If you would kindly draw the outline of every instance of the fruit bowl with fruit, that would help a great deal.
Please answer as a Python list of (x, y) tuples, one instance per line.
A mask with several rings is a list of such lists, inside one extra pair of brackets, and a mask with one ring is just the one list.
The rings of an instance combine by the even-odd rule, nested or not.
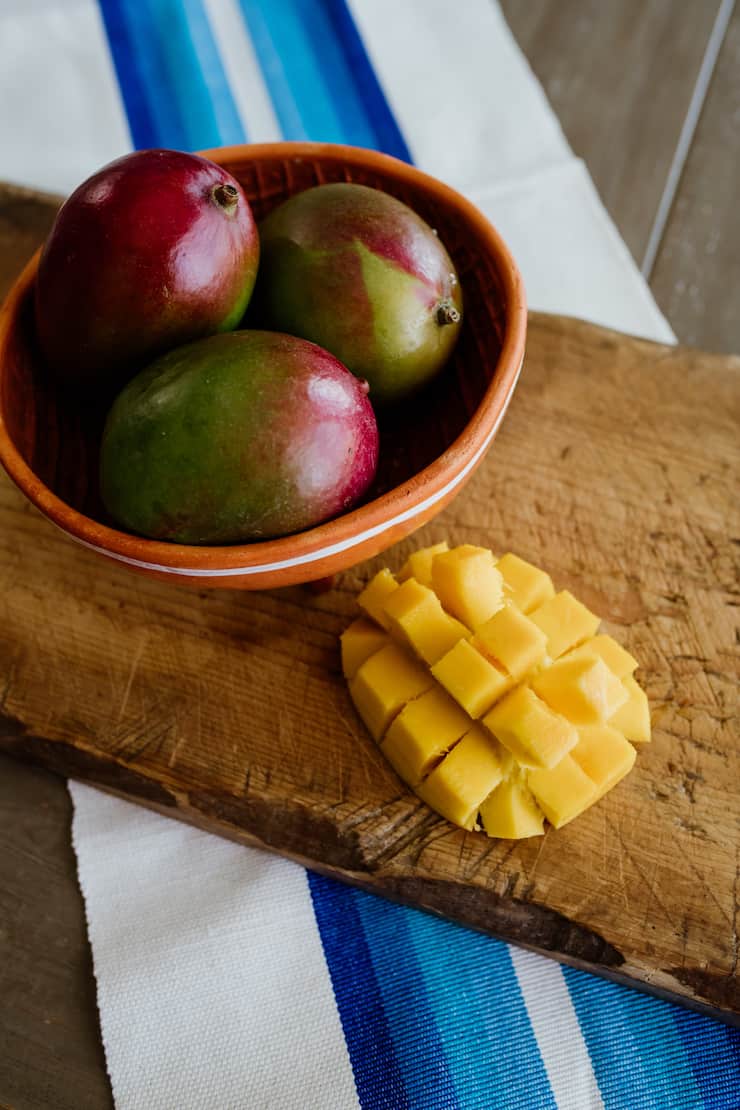
[(267, 588), (320, 579), (376, 555), (432, 518), (460, 491), (492, 442), (516, 383), (524, 352), (527, 313), (521, 280), (507, 247), (482, 214), (458, 193), (403, 162), (366, 150), (323, 144), (283, 143), (223, 148), (197, 157), (170, 152), (143, 152), (105, 168), (83, 185), (62, 209), (48, 242), (21, 274), (0, 313), (0, 462), (31, 502), (72, 538), (100, 554), (144, 574), (198, 587)]

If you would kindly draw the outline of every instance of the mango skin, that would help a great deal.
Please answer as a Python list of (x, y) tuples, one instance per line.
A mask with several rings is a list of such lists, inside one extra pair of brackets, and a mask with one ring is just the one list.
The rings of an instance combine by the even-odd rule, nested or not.
[[(117, 388), (159, 353), (199, 337), (235, 328), (242, 318), (254, 285), (259, 257), (259, 240), (251, 209), (238, 182), (225, 169), (200, 156), (167, 150), (150, 150), (130, 154), (112, 162), (80, 185), (60, 209), (40, 259), (35, 294), (36, 324), (41, 349), (51, 370), (65, 383), (104, 390)], [(237, 191), (227, 206), (218, 202), (213, 192), (222, 185)]]
[[(461, 327), (462, 297), (459, 280), (449, 255), (430, 227), (406, 205), (382, 191), (355, 184), (338, 183), (315, 187), (294, 196), (273, 211), (259, 227), (263, 252), (256, 297), (269, 325), (316, 342), (336, 355), (354, 374), (369, 381), (371, 399), (378, 405), (396, 401), (416, 391), (441, 370), (451, 355)], [(445, 311), (457, 321), (440, 323)]]
[(240, 331), (187, 344), (159, 358), (126, 386), (109, 412), (101, 444), (100, 489), (107, 511), (124, 529), (156, 539), (191, 544), (227, 544), (281, 536), (313, 526), (347, 509), (366, 491), (376, 472), (379, 438), (374, 414), (366, 394), (367, 388), (327, 352), (301, 339), (276, 333)]

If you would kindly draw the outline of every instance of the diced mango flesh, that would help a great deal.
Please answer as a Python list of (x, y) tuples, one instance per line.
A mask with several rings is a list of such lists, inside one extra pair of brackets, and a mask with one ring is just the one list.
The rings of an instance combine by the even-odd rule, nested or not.
[(516, 680), (520, 680), (544, 659), (546, 651), (546, 637), (542, 631), (513, 605), (507, 604), (479, 628), (472, 641), (475, 647), (492, 662)]
[(578, 730), (579, 737), (578, 742), (570, 754), (572, 758), (597, 786), (597, 799), (615, 786), (633, 767), (636, 756), (636, 749), (627, 741), (622, 733), (611, 726), (586, 726)]
[(372, 621), (364, 618), (358, 618), (341, 634), (341, 654), (343, 674), (348, 680), (354, 677), (357, 671), (364, 662), (388, 642), (388, 635)]
[(575, 724), (582, 725), (598, 724), (607, 721), (627, 698), (623, 684), (609, 669), (600, 657), (585, 654), (576, 658), (568, 657), (562, 658), (536, 676), (531, 682), (532, 690), (553, 709)]
[(638, 665), (637, 660), (615, 640), (610, 635), (602, 634), (587, 640), (579, 647), (571, 650), (567, 655), (568, 659), (579, 658), (585, 655), (597, 655), (617, 678), (622, 679), (634, 672)]
[(434, 765), (470, 728), (470, 718), (439, 686), (434, 687), (406, 705), (391, 724), (381, 744), (381, 749), (401, 778), (411, 786), (416, 787), (428, 773)]
[(484, 830), (489, 836), (510, 839), (518, 839), (541, 835), (544, 831), (544, 815), (537, 805), (530, 791), (524, 784), (514, 780), (506, 780), (501, 782), (480, 806), (480, 817)]
[(480, 717), (512, 686), (512, 679), (494, 666), (468, 640), (461, 640), (431, 668), (434, 677), (474, 720)]
[(390, 643), (363, 663), (349, 684), (350, 695), (359, 713), (375, 740), (379, 741), (396, 715), (408, 702), (432, 688), (433, 680), (430, 672), (395, 644)]
[(609, 724), (623, 733), (627, 739), (635, 743), (645, 743), (651, 740), (651, 727), (649, 707), (647, 696), (632, 676), (628, 675), (622, 681), (627, 694), (627, 699), (609, 719)]
[(515, 689), (498, 703), (483, 719), (483, 723), (512, 754), (524, 768), (553, 768), (577, 742), (577, 733), (574, 725), (552, 710), (528, 687), (521, 685)]
[(568, 591), (564, 589), (543, 603), (529, 614), (530, 618), (545, 633), (548, 643), (547, 652), (552, 659), (556, 659), (567, 651), (595, 634), (600, 622), (598, 617), (593, 614)]
[(595, 784), (570, 755), (566, 755), (554, 767), (529, 771), (526, 782), (547, 818), (555, 828), (560, 828), (581, 813), (596, 800), (597, 788)]
[(394, 637), (410, 646), (423, 661), (430, 665), (434, 664), (460, 640), (468, 636), (468, 630), (458, 621), (445, 612), (433, 591), (412, 577), (408, 579), (389, 595), (383, 607), (389, 630)]
[(448, 543), (443, 542), (418, 550), (410, 555), (398, 575), (398, 581), (403, 582), (412, 577), (416, 579), (422, 585), (432, 588), (432, 562), (436, 555), (449, 550)]
[(498, 560), (497, 567), (503, 578), (505, 596), (513, 602), (522, 613), (527, 614), (555, 595), (555, 590), (550, 577), (547, 573), (511, 553), (507, 553)]
[(481, 804), (503, 778), (503, 768), (496, 741), (477, 724), (466, 734), (439, 765), (431, 773), (418, 789), (419, 796), (438, 812), (463, 828), (470, 829), (474, 827)]
[(358, 596), (358, 604), (370, 618), (374, 620), (384, 628), (389, 628), (388, 620), (384, 611), (384, 606), (389, 597), (398, 587), (398, 583), (393, 575), (387, 568), (382, 568)]
[(463, 545), (437, 555), (432, 562), (432, 582), (434, 590), (445, 609), (469, 628), (474, 630), (487, 621), (503, 604), (503, 579), (495, 564), (492, 553), (488, 550), (470, 545)]
[(342, 634), (342, 665), (357, 711), (395, 770), (432, 808), (467, 830), (482, 826), (487, 835), (514, 838), (541, 835), (545, 817), (558, 828), (595, 803), (633, 768), (636, 753), (632, 744), (650, 740), (648, 699), (633, 678), (636, 660), (609, 635), (596, 635), (599, 619), (565, 590), (555, 594), (549, 575), (509, 553), (497, 562), (488, 550), (467, 545), (451, 549), (442, 544), (411, 554), (397, 581), (388, 569), (378, 573), (359, 596), (364, 615)]

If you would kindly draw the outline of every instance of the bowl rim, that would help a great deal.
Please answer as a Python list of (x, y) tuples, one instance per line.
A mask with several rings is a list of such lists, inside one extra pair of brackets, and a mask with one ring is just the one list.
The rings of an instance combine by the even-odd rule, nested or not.
[[(86, 547), (140, 569), (193, 577), (262, 575), (317, 562), (362, 545), (428, 510), (437, 502), (444, 502), (479, 462), (494, 437), (514, 389), (523, 362), (527, 316), (526, 301), (522, 278), (507, 245), (484, 214), (458, 191), (404, 161), (376, 151), (346, 145), (315, 142), (280, 142), (226, 146), (197, 152), (221, 165), (249, 159), (258, 162), (280, 157), (338, 163), (378, 171), (398, 181), (425, 189), (436, 201), (454, 209), (467, 219), (494, 259), (503, 289), (506, 308), (502, 342), (496, 372), (474, 413), (457, 438), (436, 459), (401, 484), (355, 509), (300, 533), (245, 544), (198, 546), (154, 540), (117, 530), (79, 512), (52, 492), (29, 467), (12, 441), (0, 405), (0, 461), (21, 491), (49, 520)], [(21, 306), (33, 284), (43, 247), (38, 248), (9, 291), (0, 313), (0, 376), (5, 372), (2, 355)]]

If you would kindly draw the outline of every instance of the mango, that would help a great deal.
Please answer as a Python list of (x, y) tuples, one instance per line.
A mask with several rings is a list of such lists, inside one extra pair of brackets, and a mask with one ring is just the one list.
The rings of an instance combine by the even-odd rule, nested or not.
[(413, 578), (408, 578), (385, 601), (383, 609), (391, 634), (402, 642), (408, 644), (421, 659), (432, 666), (459, 641), (467, 636), (468, 631), (461, 623), (445, 613), (437, 597), (431, 589), (421, 585)]
[(340, 636), (342, 668), (344, 677), (349, 680), (354, 677), (362, 664), (389, 642), (389, 638), (382, 629), (372, 621), (362, 618), (358, 618)]
[[(386, 645), (360, 665), (348, 685), (357, 710), (397, 773), (433, 809), (463, 829), (481, 829), (490, 837), (520, 838), (543, 834), (545, 819), (559, 829), (596, 803), (633, 768), (636, 752), (630, 740), (649, 740), (648, 701), (632, 675), (637, 661), (609, 635), (595, 635), (600, 620), (567, 591), (556, 593), (549, 575), (509, 552), (498, 560), (486, 548), (438, 544), (410, 555), (397, 578), (387, 569), (380, 571), (358, 597), (365, 615), (343, 634), (342, 653), (346, 675), (377, 644)], [(374, 624), (377, 631), (373, 641), (367, 626)]]
[(108, 512), (123, 528), (152, 538), (191, 544), (228, 544), (279, 536), (311, 527), (349, 508), (369, 487), (377, 466), (378, 434), (374, 414), (361, 383), (330, 354), (302, 340), (274, 333), (242, 331), (210, 338), (175, 349), (159, 359), (129, 383), (114, 402), (103, 432), (100, 468), (101, 495)]
[(442, 604), (449, 612), (473, 631), (486, 622), (503, 604), (503, 579), (495, 564), (494, 557), (489, 550), (471, 545), (462, 545), (435, 556), (432, 562), (432, 585)]
[(35, 290), (36, 325), (40, 346), (50, 366), (66, 383), (106, 390), (119, 386), (160, 353), (203, 336), (234, 329), (244, 314), (255, 282), (259, 257), (259, 239), (249, 204), (238, 182), (222, 167), (196, 155), (170, 150), (149, 150), (126, 155), (103, 168), (78, 187), (60, 209), (41, 255)]
[(404, 203), (385, 193), (359, 184), (337, 183), (318, 186), (291, 197), (272, 212), (260, 226), (262, 254), (257, 298), (269, 326), (310, 340), (329, 350), (359, 377), (368, 380), (373, 404), (394, 402), (420, 388), (441, 370), (453, 351), (462, 321), (462, 297), (458, 277), (449, 255), (430, 227)]

